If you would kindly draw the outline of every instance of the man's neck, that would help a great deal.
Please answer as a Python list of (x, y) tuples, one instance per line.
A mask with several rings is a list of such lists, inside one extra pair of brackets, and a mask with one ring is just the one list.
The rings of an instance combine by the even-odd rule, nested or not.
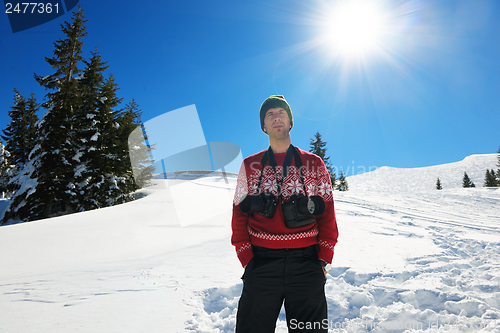
[(271, 139), (270, 137), (270, 146), (274, 154), (282, 153), (286, 153), (291, 143), (290, 135), (286, 138), (280, 139)]

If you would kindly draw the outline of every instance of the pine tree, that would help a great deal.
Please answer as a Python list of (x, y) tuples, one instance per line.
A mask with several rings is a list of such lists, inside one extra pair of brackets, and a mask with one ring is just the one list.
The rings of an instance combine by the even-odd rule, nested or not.
[(33, 92), (27, 102), (17, 89), (14, 89), (14, 99), (15, 103), (9, 112), (9, 114), (11, 121), (7, 127), (2, 131), (4, 135), (0, 136), (5, 140), (6, 148), (12, 156), (12, 163), (21, 167), (27, 162), (29, 154), (33, 148), (34, 148), (37, 136), (35, 123), (39, 120), (36, 114), (38, 112), (39, 108)]
[(99, 107), (99, 112), (104, 119), (106, 119), (103, 133), (111, 133), (102, 137), (102, 143), (106, 157), (106, 161), (102, 164), (107, 167), (100, 169), (105, 185), (101, 190), (101, 200), (104, 206), (109, 206), (133, 200), (131, 193), (138, 187), (130, 187), (128, 183), (128, 173), (130, 169), (130, 159), (127, 149), (127, 154), (122, 154), (122, 149), (121, 144), (126, 145), (126, 140), (122, 144), (120, 125), (116, 118), (117, 114), (121, 111), (116, 111), (115, 109), (123, 99), (116, 97), (117, 90), (119, 89), (111, 74), (104, 82), (102, 89), (102, 102)]
[(337, 181), (336, 177), (335, 168), (331, 164), (329, 160), (330, 157), (326, 157), (326, 142), (322, 141), (321, 135), (318, 131), (314, 137), (315, 138), (310, 140), (310, 147), (309, 152), (315, 154), (321, 158), (326, 166), (329, 173), (332, 186), (335, 190)]
[[(87, 62), (82, 57), (82, 38), (86, 36), (84, 15), (80, 5), (78, 12), (74, 14), (70, 23), (66, 22), (61, 26), (66, 38), (55, 42), (54, 58), (45, 58), (56, 73), (43, 77), (35, 74), (35, 79), (49, 91), (46, 102), (41, 105), (47, 110), (37, 124), (32, 126), (38, 136), (31, 143), (37, 142), (36, 146), (31, 146), (27, 159), (13, 181), (21, 187), (15, 192), (1, 220), (3, 224), (13, 218), (24, 220), (33, 220), (75, 210), (83, 211), (108, 206), (133, 200), (132, 192), (139, 188), (135, 182), (129, 154), (129, 134), (141, 124), (139, 106), (133, 101), (120, 111), (116, 109), (123, 99), (117, 97), (118, 86), (111, 74), (106, 78), (105, 72), (108, 67), (96, 50)], [(139, 157), (143, 183), (146, 184), (152, 177), (152, 159), (143, 143), (137, 143), (138, 152), (131, 152)], [(28, 100), (28, 111), (37, 105), (32, 94), (32, 103)], [(78, 66), (82, 61), (85, 66), (82, 71)]]
[(321, 135), (318, 131), (314, 136), (314, 137), (315, 138), (310, 140), (310, 147), (309, 152), (313, 153), (322, 158), (322, 159), (325, 164), (329, 163), (329, 157), (326, 157), (326, 142), (322, 141)]
[(73, 196), (73, 203), (77, 210), (81, 211), (110, 206), (133, 200), (131, 193), (138, 188), (133, 179), (127, 141), (129, 133), (140, 124), (140, 112), (134, 100), (132, 105), (127, 105), (124, 112), (114, 110), (123, 100), (117, 97), (118, 87), (112, 75), (105, 79), (103, 74), (108, 67), (96, 50), (89, 61), (84, 61), (87, 66), (83, 73), (79, 83), (82, 99), (82, 104), (75, 114), (75, 123), (78, 124), (75, 136), (79, 145), (74, 160), (78, 162), (75, 171), (75, 181), (70, 192)]
[[(123, 163), (120, 172), (126, 179), (126, 187), (130, 192), (142, 187), (147, 186), (150, 182), (154, 168), (152, 165), (154, 161), (150, 154), (150, 150), (154, 149), (154, 145), (146, 147), (144, 140), (130, 135), (137, 127), (142, 125), (141, 120), (142, 113), (137, 103), (132, 99), (121, 112), (116, 115), (116, 121), (119, 126), (119, 135), (117, 144), (119, 159), (123, 161), (127, 161), (128, 164)], [(131, 159), (135, 162), (134, 166), (131, 165)]]
[(498, 161), (497, 166), (498, 168), (496, 174), (496, 186), (500, 186), (500, 147), (498, 150), (497, 157)]
[[(84, 211), (100, 207), (94, 197), (95, 194), (89, 189), (94, 185), (91, 175), (99, 170), (95, 165), (91, 165), (93, 158), (97, 158), (100, 151), (96, 151), (96, 147), (95, 142), (100, 134), (96, 126), (101, 123), (96, 114), (100, 96), (100, 86), (103, 80), (103, 73), (106, 68), (103, 64), (97, 63), (101, 61), (96, 52), (90, 60), (90, 62), (83, 60), (87, 67), (79, 78), (77, 88), (78, 88), (81, 102), (75, 110), (72, 118), (73, 122), (72, 135), (75, 155), (71, 158), (74, 162), (73, 181), (69, 185), (69, 192), (72, 204), (77, 211)], [(87, 202), (87, 199), (93, 203)]]
[(475, 185), (470, 179), (466, 172), (464, 172), (463, 180), (462, 185), (465, 188), (475, 187)]
[(20, 173), (18, 182), (23, 186), (15, 193), (4, 217), (4, 221), (9, 218), (15, 217), (32, 220), (49, 216), (58, 211), (66, 211), (68, 202), (72, 199), (69, 192), (72, 181), (74, 168), (72, 159), (75, 155), (75, 149), (73, 145), (72, 130), (73, 126), (72, 121), (74, 111), (80, 104), (80, 95), (78, 89), (79, 64), (83, 59), (82, 54), (82, 38), (87, 35), (84, 25), (85, 21), (82, 9), (80, 5), (78, 11), (73, 15), (71, 22), (65, 22), (61, 27), (66, 38), (58, 40), (54, 43), (54, 57), (45, 59), (56, 72), (47, 76), (33, 75), (39, 84), (50, 91), (47, 95), (47, 100), (42, 106), (47, 110), (38, 123), (38, 145), (33, 149), (30, 160)]
[(340, 191), (347, 191), (349, 190), (347, 181), (344, 174), (343, 170), (341, 168), (341, 172), (339, 177), (338, 182), (336, 189)]
[[(5, 150), (8, 151), (8, 163), (13, 166), (9, 169), (9, 173), (5, 175), (9, 180), (16, 176), (28, 161), (30, 153), (34, 147), (37, 140), (37, 134), (35, 125), (38, 120), (37, 113), (39, 108), (33, 92), (27, 101), (19, 92), (18, 90), (14, 88), (14, 105), (9, 112), (11, 121), (7, 127), (2, 130), (3, 134), (1, 137), (5, 142)], [(13, 192), (19, 188), (19, 184), (11, 182), (7, 187), (7, 192)]]
[(35, 217), (42, 213), (45, 218), (53, 213), (53, 203), (62, 205), (57, 210), (64, 211), (68, 209), (67, 204), (71, 201), (70, 186), (73, 182), (74, 168), (72, 160), (76, 153), (72, 134), (74, 113), (81, 103), (81, 98), (78, 87), (78, 78), (81, 71), (78, 66), (83, 59), (82, 52), (83, 43), (82, 38), (87, 35), (82, 7), (79, 5), (79, 10), (73, 15), (71, 23), (66, 22), (61, 26), (66, 38), (55, 42), (54, 57), (45, 59), (56, 70), (54, 74), (43, 77), (35, 75), (36, 80), (48, 90), (57, 90), (47, 94), (48, 100), (44, 105), (47, 110), (40, 123), (39, 130), (41, 144), (40, 164), (36, 173), (39, 183), (37, 190), (42, 196), (44, 211), (38, 212)]
[(497, 185), (496, 177), (495, 172), (492, 168), (491, 171), (487, 169), (486, 171), (484, 183), (484, 187), (496, 187)]
[(8, 185), (11, 178), (10, 173), (13, 167), (10, 163), (10, 153), (4, 148), (7, 148), (3, 145), (0, 139), (0, 189), (1, 197), (4, 198), (6, 193), (10, 192)]
[(437, 190), (442, 190), (442, 186), (441, 182), (439, 178), (437, 178), (436, 187)]
[(108, 67), (96, 50), (89, 61), (84, 61), (87, 67), (83, 72), (78, 82), (78, 88), (81, 100), (81, 104), (74, 110), (73, 124), (74, 124), (72, 136), (74, 138), (75, 154), (72, 158), (74, 165), (74, 182), (69, 184), (70, 189), (68, 193), (72, 196), (72, 203), (76, 210), (83, 211), (106, 206), (102, 197), (106, 186), (104, 174), (109, 171), (109, 146), (106, 141), (108, 137), (113, 135), (113, 130), (109, 128), (109, 124), (112, 120), (111, 112), (103, 111), (102, 105), (107, 101), (103, 94), (104, 72)]

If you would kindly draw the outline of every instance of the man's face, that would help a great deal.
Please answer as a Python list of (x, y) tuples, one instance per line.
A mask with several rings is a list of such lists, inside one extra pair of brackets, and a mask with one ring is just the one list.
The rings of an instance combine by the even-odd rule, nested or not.
[(280, 107), (272, 108), (267, 111), (265, 115), (264, 122), (264, 131), (270, 136), (274, 136), (276, 135), (281, 136), (284, 134), (288, 135), (291, 128), (290, 120), (286, 111)]

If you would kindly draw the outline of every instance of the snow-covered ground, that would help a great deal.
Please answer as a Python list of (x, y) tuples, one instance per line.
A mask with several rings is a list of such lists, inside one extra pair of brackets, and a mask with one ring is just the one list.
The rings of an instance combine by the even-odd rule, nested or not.
[[(155, 180), (159, 185), (137, 192), (141, 199), (123, 205), (34, 222), (0, 227), (0, 332), (234, 332), (237, 304), (242, 286), (240, 277), (243, 272), (230, 243), (230, 204), (236, 178), (215, 173), (201, 178), (180, 176), (167, 181)], [(500, 332), (500, 189), (482, 188), (485, 170), (496, 168), (496, 154), (470, 156), (460, 162), (424, 168), (410, 169), (381, 168), (376, 171), (348, 178), (350, 192), (335, 192), (336, 211), (340, 235), (333, 262), (334, 267), (327, 276), (326, 288), (331, 332)], [(476, 188), (460, 188), (464, 170), (476, 184)], [(281, 313), (276, 332), (286, 332), (285, 316)], [(444, 190), (434, 190), (437, 177), (441, 179)], [(186, 218), (193, 218), (197, 223), (185, 223)], [(207, 202), (213, 209), (207, 213)]]

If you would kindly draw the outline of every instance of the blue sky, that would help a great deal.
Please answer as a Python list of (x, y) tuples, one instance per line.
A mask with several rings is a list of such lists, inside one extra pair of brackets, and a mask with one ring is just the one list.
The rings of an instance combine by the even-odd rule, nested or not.
[[(195, 103), (207, 142), (231, 142), (240, 146), (244, 157), (267, 148), (268, 138), (260, 129), (259, 108), (264, 99), (273, 94), (282, 94), (289, 101), (294, 117), (292, 143), (307, 150), (311, 138), (319, 131), (327, 145), (327, 152), (333, 165), (343, 169), (349, 175), (382, 166), (419, 167), (458, 161), (471, 154), (496, 153), (500, 144), (500, 3), (496, 1), (388, 1), (381, 0), (367, 1), (376, 5), (383, 18), (384, 30), (377, 35), (376, 46), (362, 53), (347, 53), (337, 44), (331, 44), (330, 24), (344, 1), (313, 0), (309, 1), (168, 1), (152, 0), (145, 3), (134, 1), (82, 1), (88, 35), (84, 40), (84, 57), (88, 59), (96, 47), (120, 86), (119, 95), (127, 103), (134, 98), (142, 110), (144, 122), (170, 111)], [(46, 75), (54, 73), (44, 58), (52, 56), (54, 41), (63, 37), (59, 24), (70, 19), (68, 14), (42, 25), (22, 32), (12, 33), (6, 14), (0, 15), (0, 128), (5, 128), (10, 120), (7, 114), (13, 103), (13, 87), (27, 97), (33, 91), (41, 103), (46, 93), (33, 78), (33, 74)], [(190, 132), (186, 128), (185, 139), (189, 140)]]

